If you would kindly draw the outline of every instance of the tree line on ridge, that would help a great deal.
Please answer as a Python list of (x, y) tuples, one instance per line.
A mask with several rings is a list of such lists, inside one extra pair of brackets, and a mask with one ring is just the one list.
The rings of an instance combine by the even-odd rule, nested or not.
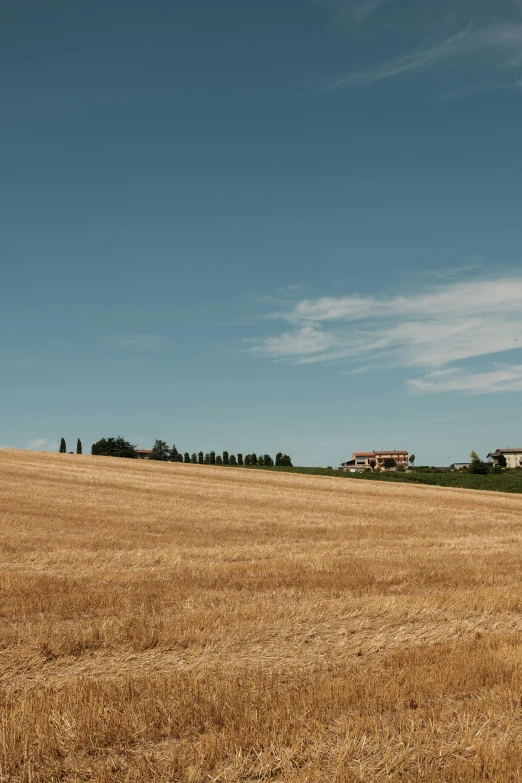
[[(243, 455), (242, 453), (234, 454), (224, 450), (221, 455), (212, 450), (206, 453), (202, 451), (191, 453), (187, 452), (181, 453), (174, 444), (171, 449), (165, 441), (157, 439), (147, 459), (157, 461), (179, 462), (195, 464), (239, 466), (285, 466), (292, 467), (291, 457), (281, 452), (277, 453), (275, 460), (268, 454), (258, 455), (254, 453)], [(139, 456), (136, 446), (127, 442), (123, 437), (119, 436), (115, 438), (103, 438), (92, 445), (91, 454), (102, 456), (111, 456), (127, 458), (135, 458)]]

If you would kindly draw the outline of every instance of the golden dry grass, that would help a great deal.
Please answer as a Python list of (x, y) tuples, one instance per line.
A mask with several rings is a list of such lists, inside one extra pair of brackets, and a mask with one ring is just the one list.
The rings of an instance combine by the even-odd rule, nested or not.
[(368, 781), (522, 781), (522, 496), (208, 467), (2, 450), (0, 454), (0, 781), (7, 782), (98, 781), (180, 783), (267, 781), (306, 783)]

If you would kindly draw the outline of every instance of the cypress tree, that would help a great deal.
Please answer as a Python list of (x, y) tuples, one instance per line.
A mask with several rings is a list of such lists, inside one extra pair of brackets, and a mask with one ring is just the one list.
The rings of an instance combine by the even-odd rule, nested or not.
[(265, 464), (264, 461), (264, 457), (261, 455), (260, 454), (257, 460), (257, 465), (263, 466)]
[(78, 437), (77, 442), (77, 444), (76, 453), (81, 455), (82, 453), (82, 444), (80, 439)]
[(200, 464), (204, 464), (204, 455), (202, 451), (200, 451), (198, 455), (198, 463)]
[(179, 461), (178, 460), (179, 454), (177, 449), (175, 445), (173, 445), (169, 452), (169, 457), (170, 461), (175, 462)]
[(193, 464), (197, 464), (198, 460), (197, 454), (195, 453), (194, 452), (191, 456), (191, 463)]
[(189, 453), (187, 452), (185, 452), (184, 455), (184, 463), (189, 463), (191, 462), (191, 458)]
[(216, 458), (215, 451), (211, 451), (210, 454), (210, 464), (216, 464)]
[(263, 458), (263, 462), (265, 466), (273, 466), (274, 464), (273, 460), (270, 455), (266, 454), (265, 454)]
[(250, 466), (251, 462), (251, 456), (250, 454), (246, 454), (244, 460), (244, 465), (246, 466)]
[(62, 437), (60, 442), (59, 453), (66, 453), (67, 449), (66, 448), (66, 442), (64, 438)]
[(233, 453), (229, 458), (229, 463), (227, 463), (231, 466), (237, 466), (237, 462), (236, 457)]
[(258, 461), (256, 453), (252, 453), (250, 456), (250, 465), (252, 465), (253, 466), (258, 464)]
[(244, 465), (242, 453), (238, 453), (237, 458), (237, 462), (238, 466), (242, 466)]
[(210, 454), (208, 453), (206, 453), (204, 459), (204, 464), (210, 464)]
[(223, 465), (228, 465), (229, 463), (229, 455), (228, 451), (223, 451), (222, 461)]
[(217, 455), (215, 459), (215, 464), (218, 465), (223, 465), (223, 457), (222, 459), (221, 455)]

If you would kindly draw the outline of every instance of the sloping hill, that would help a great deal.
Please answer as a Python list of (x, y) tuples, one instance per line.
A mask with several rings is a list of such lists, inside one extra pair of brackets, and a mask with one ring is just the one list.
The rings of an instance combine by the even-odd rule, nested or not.
[(515, 781), (522, 768), (521, 718), (522, 672), (522, 496), (214, 467), (0, 450), (0, 781), (280, 781), (286, 783), (313, 781)]

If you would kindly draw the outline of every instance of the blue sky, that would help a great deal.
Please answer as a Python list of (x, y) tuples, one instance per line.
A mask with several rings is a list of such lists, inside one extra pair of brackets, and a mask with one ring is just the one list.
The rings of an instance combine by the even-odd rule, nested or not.
[(0, 35), (1, 275), (0, 294), (2, 395), (0, 445), (54, 450), (62, 434), (72, 449), (80, 436), (86, 449), (99, 437), (119, 434), (144, 447), (162, 437), (182, 450), (287, 451), (298, 464), (336, 465), (358, 449), (408, 448), (421, 464), (443, 464), (505, 445), (521, 446), (520, 405), (522, 389), (522, 3), (515, 0), (307, 0), (263, 3), (155, 0), (4, 0)]

